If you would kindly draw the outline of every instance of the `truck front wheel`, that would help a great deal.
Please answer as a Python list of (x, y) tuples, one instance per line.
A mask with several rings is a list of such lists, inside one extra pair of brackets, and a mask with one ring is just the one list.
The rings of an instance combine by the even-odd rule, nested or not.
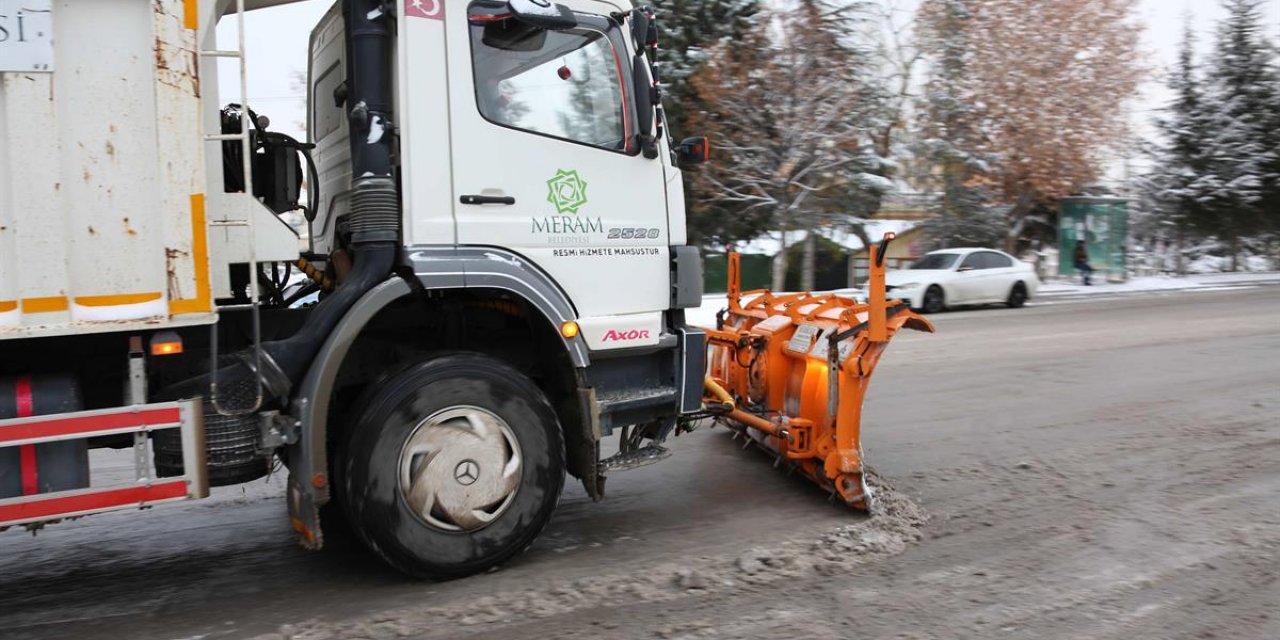
[(497, 359), (473, 354), (446, 355), (412, 367), (389, 380), (358, 409), (359, 419), (345, 446), (341, 487), (349, 520), (363, 541), (392, 566), (413, 576), (436, 579), (454, 578), (482, 571), (506, 561), (527, 548), (549, 520), (560, 496), (565, 474), (563, 437), (555, 413), (543, 393), (525, 376)]

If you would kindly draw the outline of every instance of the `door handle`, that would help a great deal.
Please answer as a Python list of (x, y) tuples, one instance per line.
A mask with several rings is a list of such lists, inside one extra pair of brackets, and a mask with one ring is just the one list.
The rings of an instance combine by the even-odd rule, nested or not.
[(470, 205), (498, 204), (507, 205), (514, 205), (515, 201), (514, 197), (508, 196), (474, 195), (461, 195), (460, 200), (461, 204)]

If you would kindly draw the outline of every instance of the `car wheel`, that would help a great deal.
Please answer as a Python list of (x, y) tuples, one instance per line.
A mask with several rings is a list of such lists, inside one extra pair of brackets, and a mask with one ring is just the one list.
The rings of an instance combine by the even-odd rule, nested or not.
[(944, 291), (937, 285), (931, 285), (926, 291), (923, 298), (922, 309), (925, 313), (940, 313), (946, 309)]
[(1026, 286), (1023, 282), (1019, 281), (1013, 287), (1006, 301), (1007, 306), (1011, 308), (1019, 308), (1025, 305), (1028, 298)]
[(412, 367), (392, 378), (358, 410), (359, 419), (345, 446), (341, 491), (348, 520), (364, 543), (392, 566), (412, 576), (436, 579), (458, 578), (494, 567), (526, 549), (548, 522), (558, 502), (565, 476), (563, 439), (557, 417), (545, 396), (528, 378), (499, 360), (476, 354), (458, 354), (439, 357)]

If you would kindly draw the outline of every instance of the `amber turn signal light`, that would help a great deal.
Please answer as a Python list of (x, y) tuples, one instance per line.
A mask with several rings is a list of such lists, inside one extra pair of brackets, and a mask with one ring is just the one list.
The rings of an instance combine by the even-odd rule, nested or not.
[(162, 331), (152, 336), (150, 343), (150, 354), (153, 356), (159, 356), (181, 354), (183, 351), (183, 343), (182, 339), (176, 332), (170, 331)]
[(561, 333), (564, 338), (569, 339), (573, 338), (579, 335), (580, 329), (577, 323), (573, 321), (566, 321), (561, 326)]

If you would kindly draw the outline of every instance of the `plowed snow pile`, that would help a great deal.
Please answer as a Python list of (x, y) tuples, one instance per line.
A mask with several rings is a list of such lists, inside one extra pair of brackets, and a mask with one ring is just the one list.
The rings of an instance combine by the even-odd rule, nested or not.
[[(683, 597), (736, 591), (746, 585), (759, 586), (808, 575), (833, 576), (848, 572), (852, 567), (896, 554), (921, 537), (920, 529), (929, 518), (925, 509), (878, 477), (870, 478), (878, 500), (876, 516), (829, 532), (814, 540), (779, 540), (768, 548), (753, 548), (735, 557), (701, 559), (683, 563), (658, 565), (643, 571), (547, 584), (542, 589), (507, 592), (440, 606), (383, 611), (364, 620), (336, 623), (316, 621), (284, 626), (276, 633), (262, 636), (257, 640), (326, 640), (446, 637), (470, 626), (477, 630), (570, 613), (579, 609), (662, 601)], [(726, 539), (726, 548), (734, 542)]]

